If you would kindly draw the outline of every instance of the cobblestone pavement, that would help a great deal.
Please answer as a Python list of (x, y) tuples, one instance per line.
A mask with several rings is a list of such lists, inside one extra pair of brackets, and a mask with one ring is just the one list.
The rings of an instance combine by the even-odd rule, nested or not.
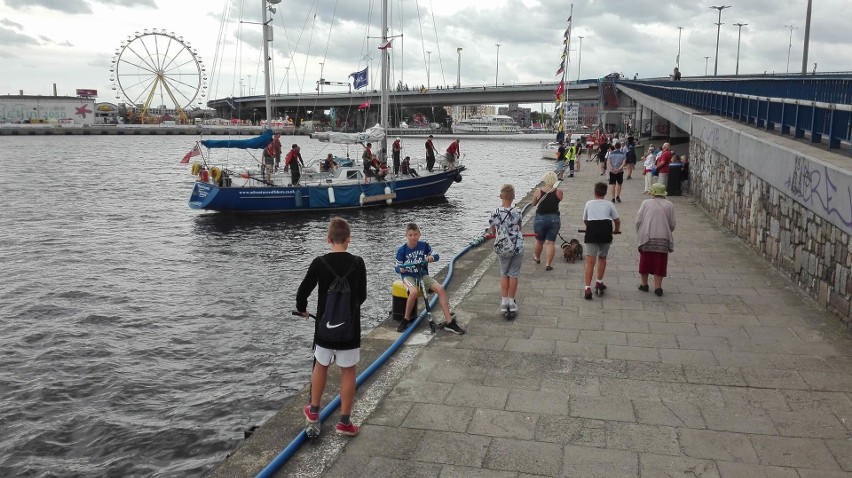
[[(463, 336), (440, 335), (428, 343), (364, 421), (360, 436), (350, 440), (324, 472), (324, 476), (431, 477), (669, 477), (852, 477), (852, 400), (851, 347), (838, 320), (798, 294), (791, 283), (719, 226), (687, 197), (670, 197), (676, 208), (675, 252), (671, 254), (663, 298), (638, 290), (635, 215), (643, 198), (641, 173), (626, 181), (619, 209), (625, 233), (616, 237), (608, 261), (605, 296), (588, 301), (582, 297), (582, 264), (555, 260), (553, 272), (531, 261), (533, 241), (528, 238), (519, 291), (520, 314), (515, 322), (507, 322), (499, 312), (499, 282), (496, 261), (455, 308), (470, 332)], [(582, 239), (582, 209), (600, 175), (585, 161), (577, 177), (563, 183), (562, 236)], [(532, 215), (527, 215), (525, 230), (532, 230)]]

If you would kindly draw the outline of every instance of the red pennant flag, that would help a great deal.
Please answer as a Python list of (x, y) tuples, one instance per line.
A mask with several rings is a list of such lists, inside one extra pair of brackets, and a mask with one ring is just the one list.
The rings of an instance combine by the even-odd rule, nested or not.
[(365, 109), (370, 107), (371, 105), (370, 101), (369, 100), (359, 105), (358, 109), (360, 110)]
[(190, 159), (201, 154), (200, 146), (197, 143), (182, 159), (179, 163), (184, 164), (189, 163)]
[(387, 42), (382, 45), (378, 47), (378, 49), (383, 50), (385, 50), (389, 48), (392, 48), (392, 40), (388, 40)]
[(559, 68), (556, 72), (555, 75), (557, 75), (561, 74), (564, 70), (564, 64), (561, 64)]
[(564, 87), (564, 82), (560, 82), (557, 87), (554, 93), (557, 98), (561, 97), (565, 90)]

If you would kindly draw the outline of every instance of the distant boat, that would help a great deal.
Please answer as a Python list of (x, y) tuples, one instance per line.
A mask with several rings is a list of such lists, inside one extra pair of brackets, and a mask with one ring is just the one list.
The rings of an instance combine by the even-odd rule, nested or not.
[[(442, 197), (453, 183), (461, 182), (464, 165), (449, 169), (439, 165), (431, 172), (424, 169), (414, 173), (394, 175), (383, 168), (384, 179), (364, 177), (364, 168), (344, 164), (332, 171), (320, 172), (305, 170), (297, 184), (288, 184), (291, 178), (283, 172), (265, 175), (259, 171), (238, 171), (216, 166), (210, 167), (197, 145), (186, 157), (201, 155), (203, 161), (192, 164), (192, 172), (198, 176), (189, 199), (189, 206), (194, 209), (239, 213), (313, 211), (359, 208), (383, 205), (418, 203), (427, 198)], [(369, 142), (376, 144), (379, 152), (386, 151), (386, 125), (389, 111), (388, 88), (384, 87), (381, 96), (381, 124), (360, 133), (314, 133), (311, 138), (339, 144), (363, 144)], [(245, 140), (201, 140), (201, 145), (212, 148), (249, 149), (262, 150), (272, 141), (273, 135), (271, 129), (266, 129), (261, 136)], [(388, 86), (388, 54), (385, 48), (380, 48), (382, 56), (382, 84)], [(263, 5), (263, 25), (268, 25), (266, 3), (281, 3), (273, 0), (260, 0)], [(268, 77), (266, 83), (267, 117), (272, 116)], [(382, 45), (388, 45), (387, 24), (383, 31)], [(270, 70), (268, 63), (270, 55), (264, 54), (267, 59), (265, 70), (267, 75)], [(383, 12), (387, 12), (387, 0), (383, 0)], [(264, 32), (264, 49), (269, 42)], [(271, 26), (263, 31), (271, 33)]]
[(504, 115), (484, 115), (482, 116), (476, 116), (454, 122), (452, 126), (453, 133), (460, 134), (475, 134), (494, 135), (517, 134), (522, 132), (519, 126), (512, 117)]

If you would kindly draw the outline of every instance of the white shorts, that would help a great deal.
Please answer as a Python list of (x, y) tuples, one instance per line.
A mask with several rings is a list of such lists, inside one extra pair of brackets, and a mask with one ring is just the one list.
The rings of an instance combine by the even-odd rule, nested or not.
[(314, 355), (317, 361), (322, 365), (328, 367), (330, 364), (333, 357), (338, 366), (342, 368), (347, 368), (355, 366), (359, 362), (360, 356), (360, 348), (337, 351), (325, 348), (317, 345), (315, 349)]

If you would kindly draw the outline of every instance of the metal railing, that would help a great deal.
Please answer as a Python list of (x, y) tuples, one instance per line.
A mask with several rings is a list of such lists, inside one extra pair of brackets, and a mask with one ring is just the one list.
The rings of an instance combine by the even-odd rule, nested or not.
[(653, 97), (716, 115), (731, 118), (759, 128), (774, 131), (800, 139), (806, 138), (813, 144), (826, 144), (830, 150), (844, 147), (852, 153), (852, 73), (841, 75), (733, 77), (721, 78), (699, 78), (681, 81), (659, 80), (618, 80), (619, 83)]

